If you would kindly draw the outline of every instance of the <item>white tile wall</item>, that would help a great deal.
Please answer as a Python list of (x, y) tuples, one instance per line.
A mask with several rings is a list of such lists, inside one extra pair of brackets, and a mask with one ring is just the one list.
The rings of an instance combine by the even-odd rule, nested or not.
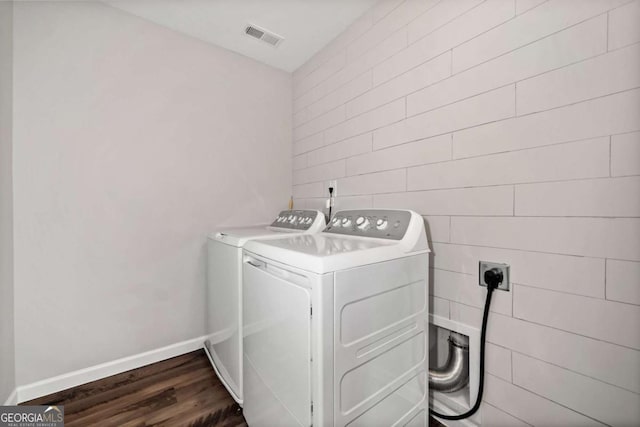
[(545, 37), (598, 15), (602, 14), (615, 7), (629, 0), (614, 0), (584, 1), (576, 2), (572, 0), (553, 0), (533, 9), (529, 12), (521, 15), (492, 30), (477, 37), (454, 50), (453, 67), (455, 72), (461, 71)]
[(375, 151), (359, 156), (355, 156), (347, 160), (348, 175), (356, 175), (370, 172), (402, 168), (418, 165), (438, 162), (451, 159), (452, 146), (451, 135), (444, 135)]
[(487, 403), (484, 403), (482, 411), (482, 425), (496, 427), (525, 427), (530, 425), (500, 410), (494, 406)]
[(640, 305), (640, 262), (636, 262), (622, 261), (610, 259), (606, 261), (606, 298), (613, 301), (617, 301), (631, 304)]
[(401, 206), (420, 212), (427, 212), (433, 215), (486, 215), (497, 216), (506, 215), (511, 216), (513, 212), (513, 186), (496, 186), (492, 187), (467, 188), (447, 190), (437, 190), (396, 193), (374, 196), (374, 207), (389, 208)]
[(293, 185), (320, 181), (324, 178), (328, 179), (341, 177), (345, 176), (345, 160), (340, 160), (336, 162), (328, 163), (303, 169), (300, 169), (293, 172)]
[[(320, 115), (330, 111), (344, 104), (354, 98), (370, 90), (372, 86), (372, 71), (369, 70), (332, 92), (300, 110), (301, 113), (306, 112), (300, 120), (300, 124), (305, 122)], [(298, 123), (294, 123), (294, 126), (298, 126)]]
[(574, 408), (579, 412), (613, 426), (628, 425), (628, 420), (640, 420), (640, 395), (598, 381), (590, 378), (514, 352), (513, 359), (513, 383), (517, 385), (568, 407)]
[(440, 317), (449, 318), (449, 304), (450, 304), (449, 300), (444, 299), (433, 296), (430, 296), (430, 313)]
[(554, 144), (612, 135), (640, 130), (638, 119), (640, 115), (640, 90), (636, 89), (572, 105), (476, 127), (454, 133), (454, 158), (468, 157)]
[[(488, 332), (488, 340), (493, 343), (550, 363), (640, 394), (640, 383), (636, 380), (640, 374), (640, 352), (632, 349), (530, 322), (496, 314), (490, 320)], [(480, 309), (459, 304), (451, 303), (451, 310), (460, 318), (482, 317), (482, 313)], [(611, 362), (615, 361), (616, 370), (611, 368)]]
[(352, 136), (380, 128), (405, 118), (405, 103), (403, 98), (395, 101), (377, 108), (373, 110), (354, 117), (325, 131), (325, 142), (328, 143), (336, 142)]
[(322, 208), (328, 179), (337, 179), (337, 208), (372, 207), (401, 207), (413, 209), (424, 215), (432, 248), (431, 312), (479, 328), (485, 291), (476, 284), (479, 259), (511, 264), (513, 292), (496, 294), (489, 322), (486, 402), (482, 410), (483, 425), (624, 425), (636, 421), (640, 383), (640, 43), (639, 0), (483, 0), (384, 0), (294, 74), (294, 196), (298, 205)]
[(640, 1), (636, 0), (624, 6), (618, 8), (609, 12), (609, 36), (608, 49), (613, 50), (640, 41), (640, 27), (637, 22), (640, 22)]
[(446, 52), (441, 55), (389, 81), (378, 86), (372, 90), (355, 99), (347, 104), (347, 116), (350, 117), (371, 109), (390, 101), (400, 98), (417, 90), (441, 80), (451, 75), (451, 56), (450, 52)]
[[(515, 84), (504, 87), (421, 114), (378, 130), (374, 134), (374, 148), (377, 149), (454, 131), (514, 116), (515, 90)], [(409, 117), (417, 111), (412, 111)], [(411, 109), (410, 103), (406, 108)]]
[[(640, 334), (629, 333), (628, 326), (633, 325), (640, 325), (640, 306), (593, 298), (567, 294), (519, 285), (513, 291), (513, 316), (525, 320), (613, 343), (640, 350)], [(564, 309), (572, 306), (571, 310)]]
[(452, 217), (451, 232), (451, 242), (463, 244), (527, 250), (580, 256), (634, 260), (640, 260), (640, 218), (612, 218), (511, 217), (507, 218), (485, 217)]
[(467, 11), (480, 4), (482, 0), (443, 0), (433, 7), (430, 11), (419, 16), (408, 24), (408, 29), (409, 43), (412, 43), (426, 35), (436, 30), (442, 26), (462, 15)]
[(630, 46), (525, 80), (517, 84), (518, 95), (516, 108), (518, 115), (523, 115), (553, 108), (639, 87), (640, 83), (640, 45), (635, 44)]
[(458, 73), (438, 85), (430, 86), (408, 97), (408, 110), (411, 114), (415, 111), (425, 111), (502, 86), (525, 79), (550, 70), (606, 52), (606, 16), (600, 16), (556, 34), (496, 58), (464, 72)]
[(430, 242), (450, 242), (450, 230), (451, 216), (422, 215), (425, 219), (425, 225)]
[(636, 160), (640, 158), (640, 132), (634, 132), (618, 135), (611, 136), (611, 176), (619, 176), (640, 175), (640, 163)]
[(549, 0), (516, 0), (516, 14), (520, 14), (525, 12)]
[[(444, 15), (434, 14), (440, 9), (447, 8), (451, 11), (460, 8), (468, 8), (470, 3), (448, 1), (439, 3), (428, 15), (422, 15), (427, 19), (432, 19), (430, 27), (423, 22), (419, 25), (415, 25), (413, 32), (409, 29), (409, 47), (375, 67), (373, 71), (374, 85), (380, 84), (441, 54), (508, 19), (513, 16), (513, 5), (512, 1), (496, 0), (490, 0), (479, 5), (475, 2), (471, 3), (474, 7), (436, 30), (433, 28), (443, 21)], [(427, 35), (415, 41), (413, 39), (423, 32)]]
[(403, 169), (353, 176), (345, 178), (340, 181), (339, 188), (340, 194), (346, 196), (364, 194), (374, 194), (394, 192), (406, 190), (406, 171)]
[(604, 424), (561, 405), (492, 375), (486, 375), (485, 380), (485, 393), (484, 400), (507, 413), (532, 425), (537, 426), (604, 426)]
[(307, 153), (306, 155), (308, 167), (337, 160), (354, 156), (365, 153), (370, 152), (372, 148), (372, 134), (368, 133), (344, 140)]
[(485, 367), (488, 372), (500, 378), (510, 382), (512, 381), (512, 353), (509, 349), (490, 343), (486, 343), (486, 354)]
[[(515, 185), (516, 215), (525, 216), (568, 216), (627, 217), (640, 217), (640, 197), (629, 197), (634, 194), (640, 194), (640, 176), (633, 177), (596, 179), (519, 185)], [(584, 197), (587, 193), (591, 197)]]
[(507, 184), (587, 178), (604, 177), (609, 175), (609, 138), (599, 138), (590, 140), (498, 154), (487, 156), (463, 159), (416, 167), (409, 169), (408, 190), (464, 187)]
[(318, 133), (306, 138), (297, 140), (293, 147), (293, 155), (296, 156), (302, 153), (304, 153), (323, 146), (324, 144), (324, 137), (323, 133)]

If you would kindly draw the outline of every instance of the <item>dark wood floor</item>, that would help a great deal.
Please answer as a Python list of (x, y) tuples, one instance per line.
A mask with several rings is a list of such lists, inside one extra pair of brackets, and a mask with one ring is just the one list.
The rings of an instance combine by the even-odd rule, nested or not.
[(190, 353), (96, 381), (24, 403), (24, 405), (64, 405), (66, 426), (182, 426), (202, 427), (207, 426), (222, 426), (227, 427), (246, 426), (240, 407), (236, 404), (216, 376), (203, 350)]
[[(247, 426), (240, 408), (233, 400), (214, 373), (203, 349), (187, 354), (89, 383), (23, 403), (23, 405), (64, 405), (66, 427), (83, 426), (181, 426), (204, 427), (215, 426), (226, 427)], [(438, 427), (443, 425), (432, 419), (429, 427)]]

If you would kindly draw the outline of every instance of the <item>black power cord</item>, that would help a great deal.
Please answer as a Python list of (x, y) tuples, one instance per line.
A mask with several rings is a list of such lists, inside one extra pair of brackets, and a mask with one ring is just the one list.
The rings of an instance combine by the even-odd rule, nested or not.
[(334, 189), (331, 185), (329, 188), (328, 186), (329, 196), (329, 213), (327, 223), (328, 225), (331, 218), (332, 208), (333, 202), (332, 197), (333, 199), (333, 193)]
[(503, 282), (503, 273), (498, 269), (494, 268), (486, 271), (484, 275), (485, 282), (487, 285), (487, 292), (484, 309), (481, 332), (480, 365), (478, 393), (474, 406), (468, 411), (462, 414), (456, 415), (449, 415), (441, 414), (432, 409), (428, 410), (430, 414), (442, 419), (449, 420), (459, 420), (467, 418), (473, 415), (479, 408), (482, 402), (484, 379), (485, 346), (487, 325), (490, 305), (493, 291)]

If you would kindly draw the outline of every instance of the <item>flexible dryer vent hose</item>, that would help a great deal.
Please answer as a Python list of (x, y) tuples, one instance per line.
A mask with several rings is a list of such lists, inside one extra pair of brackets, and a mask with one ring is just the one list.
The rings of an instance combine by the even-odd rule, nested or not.
[(429, 371), (429, 388), (432, 390), (448, 393), (457, 391), (465, 387), (469, 382), (469, 341), (467, 336), (453, 332), (452, 331), (448, 341), (448, 358), (444, 365), (435, 369)]

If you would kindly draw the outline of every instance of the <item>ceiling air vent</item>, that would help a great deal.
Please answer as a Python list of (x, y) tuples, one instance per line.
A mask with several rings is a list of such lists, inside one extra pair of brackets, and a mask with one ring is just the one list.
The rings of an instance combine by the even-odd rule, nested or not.
[(275, 47), (279, 45), (284, 39), (284, 38), (274, 33), (254, 25), (250, 24), (245, 28), (245, 32), (247, 35), (260, 40), (271, 45)]

